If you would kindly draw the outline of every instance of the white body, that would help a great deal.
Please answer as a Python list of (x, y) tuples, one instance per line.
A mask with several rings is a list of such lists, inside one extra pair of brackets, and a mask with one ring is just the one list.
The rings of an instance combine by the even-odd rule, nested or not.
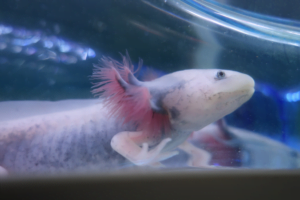
[[(126, 163), (124, 158), (112, 150), (109, 143), (114, 135), (123, 130), (133, 130), (112, 119), (107, 119), (107, 111), (99, 100), (69, 100), (56, 102), (42, 101), (26, 101), (4, 102), (0, 103), (0, 109), (6, 112), (1, 112), (0, 131), (0, 165), (10, 173), (24, 173), (35, 172), (42, 173), (79, 170), (93, 170), (119, 168)], [(6, 115), (9, 120), (4, 120)]]
[[(200, 166), (207, 165), (210, 157), (208, 153), (191, 145), (185, 141), (191, 132), (198, 130), (232, 112), (250, 98), (254, 91), (254, 81), (250, 76), (236, 72), (225, 70), (186, 70), (173, 73), (151, 81), (142, 83), (150, 92), (152, 102), (168, 113), (171, 126), (170, 132), (159, 135), (155, 135), (141, 131), (137, 132), (134, 128), (112, 118), (107, 119), (107, 111), (100, 102), (88, 101), (82, 106), (78, 104), (73, 106), (59, 102), (62, 107), (42, 112), (38, 111), (21, 114), (19, 119), (14, 118), (12, 113), (5, 121), (5, 116), (0, 123), (0, 165), (9, 172), (44, 171), (55, 171), (74, 170), (87, 167), (94, 168), (110, 168), (125, 162), (125, 158), (137, 165), (160, 165), (159, 161), (164, 160), (177, 154), (174, 150), (178, 147), (191, 154), (190, 166)], [(44, 105), (49, 107), (51, 102)], [(10, 105), (12, 109), (15, 105)]]

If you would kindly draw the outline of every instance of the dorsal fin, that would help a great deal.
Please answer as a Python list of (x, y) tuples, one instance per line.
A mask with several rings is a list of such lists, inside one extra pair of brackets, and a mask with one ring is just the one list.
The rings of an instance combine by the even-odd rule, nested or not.
[[(124, 123), (131, 123), (137, 126), (137, 130), (155, 134), (158, 134), (162, 131), (167, 133), (170, 129), (170, 122), (167, 114), (155, 112), (151, 107), (150, 99), (151, 97), (149, 90), (143, 86), (143, 82), (140, 82), (134, 75), (133, 68), (128, 53), (123, 58), (123, 62), (122, 64), (108, 57), (103, 57), (100, 61), (100, 65), (94, 65), (93, 75), (91, 76), (92, 80), (97, 80), (98, 82), (94, 84), (92, 93), (104, 99), (104, 103), (110, 110), (109, 117), (116, 117), (117, 120), (123, 120)], [(139, 67), (141, 67), (141, 62), (140, 60)]]

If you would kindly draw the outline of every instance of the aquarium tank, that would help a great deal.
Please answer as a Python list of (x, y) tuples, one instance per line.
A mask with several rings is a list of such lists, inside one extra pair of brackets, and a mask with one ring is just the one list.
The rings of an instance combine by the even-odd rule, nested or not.
[[(166, 173), (183, 174), (187, 172), (204, 174), (233, 173), (254, 172), (259, 169), (274, 172), (284, 170), (296, 172), (293, 176), (299, 178), (300, 154), (300, 18), (298, 1), (270, 0), (252, 1), (238, 0), (57, 0), (1, 0), (0, 5), (0, 179), (2, 184), (8, 183), (19, 178), (69, 176), (84, 176), (146, 173), (158, 173), (155, 180)], [(106, 177), (109, 183), (114, 183), (110, 177)]]
[(43, 196), (51, 199), (64, 198), (98, 198), (99, 192), (111, 198), (181, 199), (195, 197), (219, 199), (221, 193), (223, 198), (238, 199), (243, 195), (250, 199), (291, 199), (291, 195), (299, 188), (300, 172), (300, 25), (299, 2), (295, 0), (264, 0), (258, 1), (232, 0), (25, 0), (1, 0), (0, 5), (0, 194), (22, 198), (26, 194), (33, 198)]

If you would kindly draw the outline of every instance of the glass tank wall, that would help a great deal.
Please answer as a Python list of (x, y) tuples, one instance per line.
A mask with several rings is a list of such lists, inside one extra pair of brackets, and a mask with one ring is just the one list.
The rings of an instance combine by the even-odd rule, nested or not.
[[(257, 1), (235, 0), (108, 0), (71, 0), (32, 1), (2, 0), (0, 9), (0, 127), (15, 120), (47, 113), (57, 113), (86, 106), (82, 102), (61, 104), (52, 107), (48, 104), (38, 105), (37, 101), (56, 103), (61, 100), (96, 99), (91, 92), (91, 77), (94, 64), (105, 55), (121, 62), (120, 53), (124, 54), (128, 51), (133, 64), (137, 67), (139, 58), (143, 59), (144, 66), (141, 70), (138, 78), (148, 75), (149, 69), (159, 76), (186, 69), (214, 69), (233, 70), (247, 74), (255, 80), (255, 92), (251, 99), (231, 114), (203, 129), (192, 133), (187, 140), (196, 147), (209, 153), (210, 157), (208, 166), (215, 169), (230, 168), (261, 168), (265, 169), (300, 168), (300, 103), (300, 61), (299, 57), (300, 39), (300, 18), (298, 1), (270, 0)], [(179, 149), (179, 155), (163, 161), (163, 165), (168, 168), (188, 168), (189, 155)], [(2, 137), (0, 142), (0, 160), (4, 162), (6, 151), (1, 145), (8, 137)], [(113, 170), (134, 167), (128, 161), (114, 166)], [(22, 151), (19, 145), (22, 141), (14, 146), (15, 151)], [(50, 171), (57, 166), (49, 164)], [(104, 162), (110, 162), (110, 154)], [(32, 104), (23, 103), (31, 100)], [(98, 172), (103, 169), (98, 167)], [(20, 111), (17, 115), (16, 110)]]

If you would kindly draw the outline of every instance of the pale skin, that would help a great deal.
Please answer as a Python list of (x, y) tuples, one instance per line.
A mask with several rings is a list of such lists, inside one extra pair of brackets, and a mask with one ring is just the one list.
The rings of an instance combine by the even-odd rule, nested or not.
[[(163, 152), (164, 147), (173, 139), (169, 138), (165, 138), (153, 149), (149, 151), (149, 146), (150, 140), (147, 144), (147, 140), (142, 132), (120, 132), (112, 139), (111, 144), (112, 148), (130, 161), (136, 165), (152, 165), (164, 160), (165, 160), (178, 154), (178, 151), (171, 151)], [(194, 146), (189, 142), (185, 141), (180, 145), (178, 147), (190, 155), (190, 158), (187, 164), (192, 167), (203, 167), (208, 166), (211, 156), (207, 151), (198, 148)], [(163, 166), (160, 164), (156, 166)]]
[(122, 126), (119, 120), (107, 119), (107, 111), (99, 101), (96, 105), (91, 102), (86, 108), (74, 109), (58, 112), (45, 114), (37, 113), (31, 116), (22, 116), (23, 118), (12, 120), (8, 122), (0, 122), (0, 166), (0, 173), (23, 171), (49, 171), (75, 169), (88, 166), (93, 169), (101, 166), (110, 168), (105, 162), (112, 162), (114, 166), (118, 166), (120, 161), (125, 158), (136, 165), (162, 166), (159, 162), (177, 155), (177, 147), (190, 154), (189, 166), (201, 167), (209, 165), (210, 155), (206, 152), (195, 147), (186, 141), (191, 133), (198, 130), (232, 112), (250, 98), (254, 91), (254, 80), (247, 75), (232, 71), (222, 70), (224, 77), (218, 78), (218, 74), (221, 70), (185, 70), (164, 76), (149, 82), (143, 82), (142, 86), (150, 90), (151, 100), (156, 109), (162, 107), (166, 111), (169, 118), (171, 127), (170, 131), (160, 135), (144, 132), (143, 130), (135, 131), (134, 127)]
[[(117, 134), (112, 138), (111, 145), (113, 149), (136, 165), (151, 165), (171, 157), (177, 155), (176, 147), (185, 151), (190, 155), (189, 166), (196, 167), (205, 167), (209, 165), (210, 157), (209, 153), (201, 149), (197, 148), (190, 143), (186, 141), (187, 137), (194, 131), (196, 131), (213, 122), (232, 112), (250, 98), (254, 91), (254, 82), (252, 78), (246, 75), (237, 72), (222, 70), (223, 77), (219, 79), (216, 77), (221, 70), (187, 70), (165, 76), (161, 78), (145, 84), (150, 90), (158, 85), (165, 83), (167, 89), (160, 91), (168, 93), (161, 100), (165, 108), (167, 108), (172, 127), (171, 133), (167, 134), (169, 136), (163, 136), (159, 139), (153, 138), (147, 134), (142, 132), (121, 132)], [(153, 148), (149, 150), (149, 145), (157, 144)]]

